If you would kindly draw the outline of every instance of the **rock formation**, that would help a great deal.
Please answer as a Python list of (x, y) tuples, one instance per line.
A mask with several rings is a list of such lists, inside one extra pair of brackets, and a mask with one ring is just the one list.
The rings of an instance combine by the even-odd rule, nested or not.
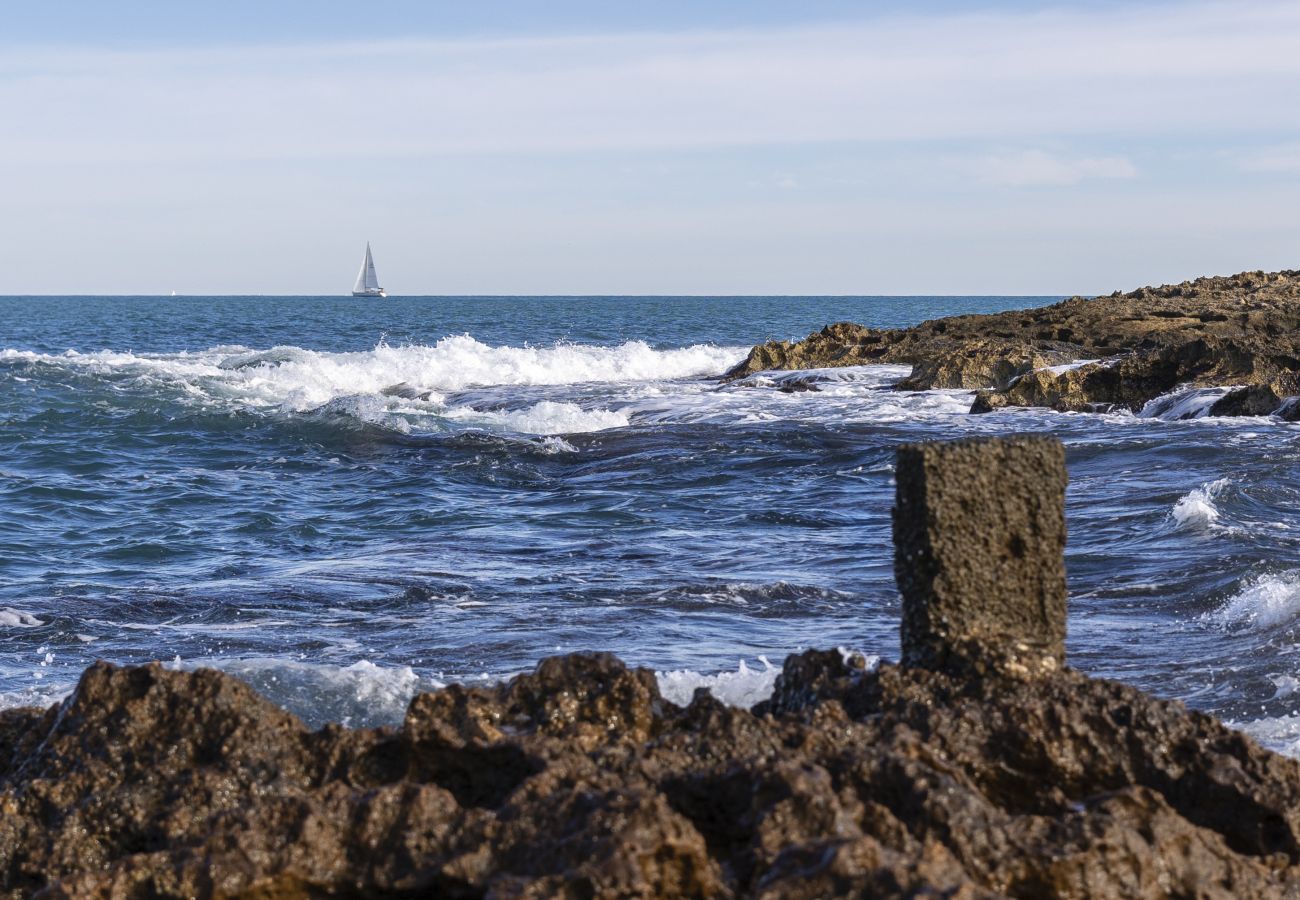
[[(701, 689), (684, 709), (661, 699), (653, 674), (597, 652), (546, 659), (533, 672), (492, 688), (453, 687), (414, 698), (400, 729), (311, 731), (229, 675), (95, 664), (60, 706), (0, 712), (0, 897), (763, 897), (1300, 897), (1300, 763), (1269, 752), (1203, 714), (1056, 665), (1064, 627), (1060, 572), (1063, 478), (1058, 444), (1020, 438), (905, 449), (900, 464), (896, 549), (906, 612), (902, 667), (815, 650), (787, 658), (772, 697), (751, 711), (723, 706)], [(1026, 464), (1040, 471), (1003, 510), (976, 509), (986, 487)], [(934, 529), (991, 525), (995, 532), (964, 542)], [(971, 578), (956, 577), (954, 565), (980, 568)], [(997, 597), (999, 573), (1013, 582)]]
[(1285, 399), (1300, 394), (1300, 271), (1284, 271), (1211, 278), (1089, 299), (1077, 297), (1044, 308), (936, 319), (908, 329), (872, 329), (848, 323), (833, 324), (799, 342), (770, 342), (754, 347), (747, 358), (723, 377), (733, 381), (764, 370), (816, 368), (868, 364), (910, 364), (914, 371), (897, 386), (901, 389), (959, 388), (979, 391), (972, 410), (978, 412), (1011, 406), (1049, 407), (1060, 411), (1137, 410), (1151, 400), (1180, 386), (1230, 386), (1245, 390), (1210, 412), (1217, 415), (1264, 414), (1283, 411)]

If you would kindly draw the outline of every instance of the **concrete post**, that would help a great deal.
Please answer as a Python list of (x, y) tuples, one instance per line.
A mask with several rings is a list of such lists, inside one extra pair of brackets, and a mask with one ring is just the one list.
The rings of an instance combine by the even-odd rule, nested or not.
[(1021, 435), (994, 439), (973, 439), (906, 445), (898, 449), (894, 516), (895, 576), (903, 598), (902, 663), (944, 671), (985, 673), (993, 670), (1019, 677), (1032, 677), (1063, 666), (1066, 610), (1064, 493), (1067, 479), (1061, 442), (1051, 437)]

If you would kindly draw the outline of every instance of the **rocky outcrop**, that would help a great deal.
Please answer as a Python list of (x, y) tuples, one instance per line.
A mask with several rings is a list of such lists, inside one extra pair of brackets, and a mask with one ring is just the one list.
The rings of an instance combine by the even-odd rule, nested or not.
[[(1278, 411), (1286, 398), (1300, 393), (1300, 272), (1288, 271), (1212, 278), (1090, 299), (1076, 297), (1048, 307), (986, 315), (957, 316), (926, 322), (909, 329), (876, 330), (846, 323), (830, 326), (800, 342), (770, 342), (753, 348), (748, 358), (723, 377), (732, 381), (766, 369), (828, 367), (871, 363), (912, 365), (912, 374), (897, 385), (904, 390), (954, 388), (979, 390), (973, 412), (1021, 405), (1047, 407), (1063, 411), (1138, 410), (1151, 400), (1182, 385), (1246, 387), (1268, 385), (1278, 401), (1270, 404), (1264, 391), (1253, 391), (1250, 404), (1231, 403), (1211, 410), (1211, 415), (1266, 414)], [(1232, 411), (1265, 409), (1265, 413)]]
[[(750, 711), (723, 706), (701, 689), (684, 709), (662, 699), (652, 673), (597, 652), (546, 659), (532, 672), (495, 687), (453, 687), (414, 698), (400, 729), (311, 731), (231, 677), (213, 671), (93, 665), (68, 700), (48, 710), (0, 711), (0, 897), (570, 897), (1185, 897), (1300, 897), (1300, 767), (1202, 714), (1060, 666), (1063, 631), (1063, 455), (1054, 440), (1020, 438), (904, 448), (900, 461), (896, 559), (904, 604), (903, 667), (814, 650), (787, 658), (771, 698)], [(1031, 470), (996, 509), (975, 501), (1018, 469)]]
[(651, 675), (599, 654), (553, 658), (501, 689), (455, 688), (417, 698), (399, 730), (310, 732), (228, 675), (98, 665), (87, 671), (74, 697), (54, 711), (6, 712), (0, 745), (0, 893), (11, 897), (258, 896), (781, 897), (882, 896), (1270, 897), (1300, 892), (1300, 766), (1181, 706), (1065, 669), (1030, 681), (999, 673), (977, 678), (887, 664), (872, 672), (835, 651), (788, 658), (772, 699), (752, 712), (723, 706), (701, 691), (686, 709), (662, 701)]

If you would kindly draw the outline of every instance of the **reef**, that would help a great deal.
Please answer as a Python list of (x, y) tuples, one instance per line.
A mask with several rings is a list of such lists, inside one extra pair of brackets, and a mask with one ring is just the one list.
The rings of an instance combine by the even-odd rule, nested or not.
[(896, 386), (901, 390), (965, 389), (978, 391), (971, 411), (982, 412), (1008, 407), (1043, 407), (1072, 412), (1139, 410), (1150, 401), (1182, 387), (1231, 387), (1210, 409), (1209, 415), (1277, 415), (1292, 421), (1300, 411), (1290, 399), (1300, 394), (1300, 271), (1284, 271), (1209, 278), (1093, 298), (1076, 297), (1046, 307), (993, 314), (946, 317), (903, 329), (874, 329), (850, 323), (833, 324), (799, 342), (772, 341), (753, 347), (747, 358), (723, 377), (730, 382), (767, 370), (820, 368), (870, 364), (908, 364), (913, 371)]
[(722, 705), (701, 688), (685, 708), (661, 698), (653, 673), (594, 652), (545, 659), (532, 672), (491, 688), (455, 686), (414, 697), (400, 728), (311, 730), (231, 675), (94, 664), (67, 700), (51, 708), (0, 711), (0, 897), (712, 897), (1300, 897), (1300, 765), (1184, 705), (1077, 672), (1065, 663), (1064, 454), (1052, 438), (1021, 437), (906, 446), (899, 453), (894, 559), (903, 601), (901, 663), (874, 667), (838, 651), (810, 651), (787, 658), (772, 697), (751, 711)]

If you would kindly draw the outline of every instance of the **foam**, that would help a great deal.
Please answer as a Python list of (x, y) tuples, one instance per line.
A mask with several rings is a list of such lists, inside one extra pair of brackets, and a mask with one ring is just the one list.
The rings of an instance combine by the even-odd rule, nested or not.
[(1225, 722), (1228, 727), (1247, 733), (1264, 746), (1276, 752), (1295, 757), (1300, 757), (1300, 715), (1293, 714), (1276, 717), (1267, 717), (1248, 722)]
[(550, 455), (554, 455), (562, 453), (577, 453), (579, 449), (569, 442), (560, 437), (554, 436), (547, 436), (538, 445), (543, 453)]
[(334, 721), (353, 728), (400, 722), (411, 699), (418, 693), (444, 687), (441, 681), (417, 674), (410, 666), (383, 667), (366, 660), (343, 666), (270, 658), (177, 661), (177, 667), (188, 669), (203, 667), (217, 668), (244, 680), (273, 702), (298, 715), (312, 726)]
[(1293, 675), (1275, 675), (1269, 677), (1275, 687), (1276, 691), (1274, 699), (1282, 699), (1293, 695), (1300, 691), (1300, 679)]
[(1221, 478), (1193, 490), (1178, 500), (1169, 513), (1178, 528), (1186, 530), (1196, 530), (1208, 528), (1219, 519), (1220, 514), (1214, 502), (1215, 498), (1232, 482), (1226, 478)]
[(0, 691), (0, 710), (25, 707), (44, 708), (63, 701), (70, 695), (75, 685), (50, 682), (41, 682), (31, 686), (11, 691)]
[[(696, 689), (705, 687), (713, 697), (726, 705), (747, 709), (771, 697), (780, 668), (775, 666), (762, 654), (757, 659), (764, 666), (761, 670), (751, 669), (745, 660), (741, 659), (735, 672), (726, 671), (708, 674), (686, 669), (655, 673), (661, 695), (666, 699), (680, 706), (689, 705)], [(864, 654), (841, 647), (839, 651), (846, 661), (853, 657), (861, 657), (869, 670), (880, 663), (880, 656)]]
[(1046, 371), (1058, 375), (1100, 362), (1098, 359), (1082, 359), (1073, 362), (1045, 367), (1042, 371)]
[(325, 352), (284, 345), (260, 350), (228, 345), (197, 352), (138, 354), (108, 350), (90, 353), (41, 354), (11, 349), (0, 351), (0, 359), (69, 368), (137, 389), (171, 392), (179, 403), (289, 415), (311, 413), (319, 417), (337, 416), (406, 433), (416, 429), (445, 430), (448, 426), (488, 428), (535, 435), (571, 434), (628, 426), (628, 411), (573, 403), (569, 397), (542, 398), (529, 407), (496, 409), (486, 405), (484, 396), (448, 398), (460, 392), (493, 393), (487, 401), (512, 406), (518, 401), (505, 388), (584, 386), (621, 386), (671, 382), (720, 374), (743, 357), (747, 348), (700, 345), (657, 351), (641, 340), (606, 346), (559, 343), (544, 347), (491, 346), (466, 335), (455, 335), (428, 345), (390, 346), (382, 342), (367, 352)]
[(246, 406), (299, 412), (318, 408), (337, 398), (362, 394), (379, 395), (399, 385), (407, 395), (464, 390), (473, 387), (509, 385), (558, 385), (600, 382), (615, 383), (686, 378), (720, 374), (743, 357), (744, 348), (701, 345), (657, 351), (642, 341), (631, 341), (612, 347), (560, 343), (547, 347), (490, 346), (464, 334), (442, 338), (432, 345), (377, 346), (370, 351), (325, 352), (284, 345), (261, 351), (240, 347), (217, 347), (195, 353), (137, 354), (106, 350), (85, 354), (70, 350), (57, 356), (9, 349), (0, 351), (0, 358), (78, 368), (105, 375), (131, 375), (190, 388), (211, 399), (222, 399)]
[(1148, 401), (1138, 413), (1138, 418), (1157, 418), (1168, 421), (1204, 418), (1214, 403), (1232, 391), (1237, 390), (1239, 386), (1227, 386), (1210, 388), (1188, 388), (1174, 391)]
[(629, 415), (625, 412), (602, 409), (586, 410), (574, 403), (545, 400), (519, 411), (479, 411), (469, 407), (447, 410), (444, 416), (460, 422), (504, 429), (522, 434), (549, 435), (584, 433), (629, 426)]
[(2, 607), (0, 611), (0, 627), (7, 627), (28, 628), (39, 627), (45, 624), (43, 621), (28, 613), (11, 607)]
[(1214, 620), (1225, 626), (1244, 626), (1254, 629), (1269, 629), (1292, 622), (1300, 613), (1300, 569), (1293, 569), (1282, 573), (1263, 575), (1250, 580), (1223, 606), (1211, 614)]
[(751, 669), (744, 660), (740, 660), (736, 671), (705, 674), (690, 670), (679, 670), (655, 673), (660, 691), (664, 698), (677, 705), (684, 706), (689, 704), (696, 689), (703, 687), (722, 703), (747, 709), (771, 696), (780, 669), (772, 665), (766, 657), (759, 655), (758, 660), (764, 665), (761, 670)]

